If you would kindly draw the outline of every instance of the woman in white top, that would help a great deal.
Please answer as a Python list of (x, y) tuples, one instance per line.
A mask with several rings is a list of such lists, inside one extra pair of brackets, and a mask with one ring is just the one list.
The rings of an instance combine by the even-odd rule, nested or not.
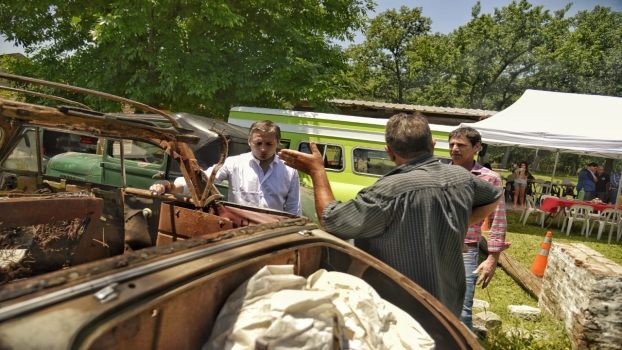
[(520, 198), (520, 202), (521, 208), (525, 207), (524, 203), (525, 199), (525, 193), (527, 186), (527, 180), (530, 175), (527, 164), (525, 162), (521, 162), (519, 168), (516, 169), (514, 174), (515, 176), (514, 185), (515, 189), (514, 194), (514, 203), (513, 207), (516, 208), (518, 199)]

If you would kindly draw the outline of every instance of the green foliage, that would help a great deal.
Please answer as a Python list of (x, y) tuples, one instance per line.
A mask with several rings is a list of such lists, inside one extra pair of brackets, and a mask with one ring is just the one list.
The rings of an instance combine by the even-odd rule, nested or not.
[[(495, 14), (479, 14), (479, 2), (473, 9), (474, 18), (468, 23), (447, 36), (446, 40), (435, 39), (436, 46), (430, 57), (422, 57), (422, 62), (429, 62), (430, 76), (443, 77), (435, 81), (430, 81), (431, 85), (418, 102), (443, 94), (449, 94), (450, 98), (445, 96), (443, 102), (451, 106), (499, 110), (506, 107), (517, 99), (525, 88), (522, 82), (525, 77), (534, 74), (538, 60), (538, 51), (544, 44), (546, 27), (554, 18), (541, 6), (534, 7), (525, 0), (515, 1), (500, 9), (495, 9)], [(434, 63), (438, 59), (439, 54), (447, 56), (440, 61), (446, 64), (440, 66)]]
[[(597, 5), (591, 12), (583, 11), (572, 17), (565, 18), (571, 4), (551, 14), (541, 6), (533, 6), (526, 0), (516, 0), (504, 7), (495, 9), (494, 14), (482, 14), (479, 1), (473, 6), (471, 21), (449, 34), (429, 34), (425, 31), (407, 36), (400, 36), (407, 24), (426, 23), (421, 13), (402, 8), (399, 15), (393, 9), (383, 13), (370, 22), (364, 44), (350, 46), (348, 53), (352, 68), (364, 88), (355, 98), (414, 104), (502, 110), (518, 99), (526, 89), (532, 89), (622, 96), (622, 72), (619, 68), (622, 62), (622, 14)], [(392, 18), (401, 17), (401, 27), (396, 27)], [(409, 38), (402, 42), (391, 39), (397, 38)], [(392, 67), (402, 67), (396, 71)]]
[(409, 53), (414, 49), (416, 40), (430, 31), (431, 19), (422, 16), (421, 8), (409, 9), (403, 5), (398, 12), (394, 9), (385, 11), (369, 21), (369, 25), (365, 31), (366, 39), (364, 43), (350, 46), (346, 53), (352, 64), (354, 72), (364, 88), (358, 92), (373, 100), (379, 99), (397, 103), (404, 103), (405, 99), (412, 98), (415, 86), (409, 63)]
[[(170, 1), (123, 0), (54, 2), (43, 0), (22, 1), (10, 0), (0, 4), (0, 33), (24, 47), (33, 62), (12, 66), (12, 72), (93, 89), (126, 97), (162, 108), (213, 115), (224, 115), (232, 105), (279, 107), (305, 99), (317, 104), (348, 91), (351, 85), (343, 71), (347, 68), (342, 49), (331, 41), (351, 38), (353, 32), (363, 26), (366, 12), (374, 7), (372, 0), (235, 1), (218, 0), (208, 1)], [(90, 98), (87, 103), (96, 108), (119, 109)]]
[(547, 41), (547, 53), (542, 61), (542, 68), (537, 76), (532, 78), (532, 84), (550, 90), (569, 92), (576, 92), (603, 95), (620, 95), (622, 74), (619, 69), (622, 58), (622, 13), (612, 11), (608, 8), (597, 6), (590, 12), (582, 11), (572, 18), (565, 22), (566, 26), (559, 34)]

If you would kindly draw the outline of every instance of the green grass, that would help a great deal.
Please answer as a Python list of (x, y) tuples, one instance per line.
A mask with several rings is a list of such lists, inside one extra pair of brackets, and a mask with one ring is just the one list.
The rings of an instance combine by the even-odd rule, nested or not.
[(616, 242), (616, 232), (613, 233), (611, 244), (608, 244), (608, 234), (609, 226), (607, 226), (600, 240), (596, 239), (597, 228), (596, 226), (588, 239), (580, 235), (580, 225), (574, 225), (569, 237), (557, 227), (557, 218), (551, 225), (549, 229), (545, 229), (551, 219), (548, 220), (543, 228), (535, 224), (536, 216), (533, 214), (529, 217), (527, 225), (524, 226), (518, 221), (521, 212), (507, 211), (508, 227), (508, 232), (505, 240), (513, 243), (506, 252), (526, 266), (531, 266), (545, 235), (547, 231), (551, 231), (553, 235), (553, 242), (570, 243), (581, 243), (599, 252), (609, 259), (619, 264), (622, 264), (622, 242)]
[[(538, 301), (532, 297), (503, 270), (499, 266), (491, 283), (486, 289), (476, 288), (475, 298), (487, 301), (491, 304), (489, 310), (499, 315), (503, 323), (503, 329), (497, 329), (489, 331), (487, 338), (481, 341), (482, 345), (488, 349), (570, 349), (572, 345), (562, 323), (544, 311), (541, 317), (534, 321), (525, 321), (510, 315), (507, 310), (507, 305), (527, 305), (537, 307)], [(506, 252), (511, 255), (526, 267), (530, 267), (535, 258), (546, 233), (547, 229), (535, 224), (535, 217), (533, 213), (525, 227), (518, 220), (521, 212), (507, 211), (508, 226), (507, 241), (512, 242), (511, 246)], [(601, 241), (596, 240), (595, 232), (588, 238), (582, 237), (579, 233), (580, 227), (576, 227), (568, 237), (557, 228), (555, 221), (549, 229), (553, 234), (553, 242), (582, 243), (597, 251), (618, 264), (622, 264), (622, 244), (613, 238), (611, 246), (607, 243), (604, 232)], [(505, 331), (509, 327), (520, 328), (532, 333), (547, 334), (548, 338), (535, 339), (518, 336), (508, 336)], [(482, 311), (475, 309), (474, 313)]]
[[(577, 175), (571, 175), (559, 173), (556, 173), (554, 181), (568, 180), (574, 184), (577, 184), (578, 179)], [(552, 172), (539, 172), (529, 171), (536, 179), (542, 179), (546, 181), (551, 181)], [(508, 170), (503, 171), (496, 171), (505, 178), (513, 173)]]

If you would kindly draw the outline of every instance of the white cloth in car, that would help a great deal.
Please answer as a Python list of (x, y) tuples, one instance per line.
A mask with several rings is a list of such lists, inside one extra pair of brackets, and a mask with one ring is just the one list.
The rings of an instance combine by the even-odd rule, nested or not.
[(209, 340), (203, 348), (208, 350), (217, 349), (254, 349), (258, 340), (272, 349), (434, 349), (434, 341), (410, 315), (383, 299), (363, 280), (348, 274), (319, 270), (307, 279), (294, 275), (292, 265), (267, 265), (242, 285), (230, 296), (220, 312)]

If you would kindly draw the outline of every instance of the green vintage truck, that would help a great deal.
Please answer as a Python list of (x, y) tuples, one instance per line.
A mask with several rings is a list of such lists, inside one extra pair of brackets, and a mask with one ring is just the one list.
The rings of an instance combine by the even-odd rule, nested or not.
[[(141, 140), (101, 138), (68, 133), (51, 129), (43, 131), (42, 143), (44, 154), (49, 158), (45, 167), (45, 174), (55, 177), (111, 185), (147, 189), (157, 180), (166, 180), (173, 181), (182, 175), (178, 162), (173, 159), (158, 145)], [(176, 113), (170, 115), (185, 128), (194, 130), (200, 141), (190, 147), (196, 156), (199, 165), (203, 170), (218, 162), (222, 149), (222, 139), (212, 132), (205, 132), (211, 128), (223, 132), (228, 140), (228, 155), (236, 155), (250, 151), (247, 141), (248, 129), (216, 120), (186, 113)], [(136, 119), (160, 127), (170, 127), (170, 122), (158, 115), (136, 115)], [(219, 190), (226, 195), (227, 187), (218, 185)], [(121, 165), (125, 166), (125, 179), (122, 177)]]

